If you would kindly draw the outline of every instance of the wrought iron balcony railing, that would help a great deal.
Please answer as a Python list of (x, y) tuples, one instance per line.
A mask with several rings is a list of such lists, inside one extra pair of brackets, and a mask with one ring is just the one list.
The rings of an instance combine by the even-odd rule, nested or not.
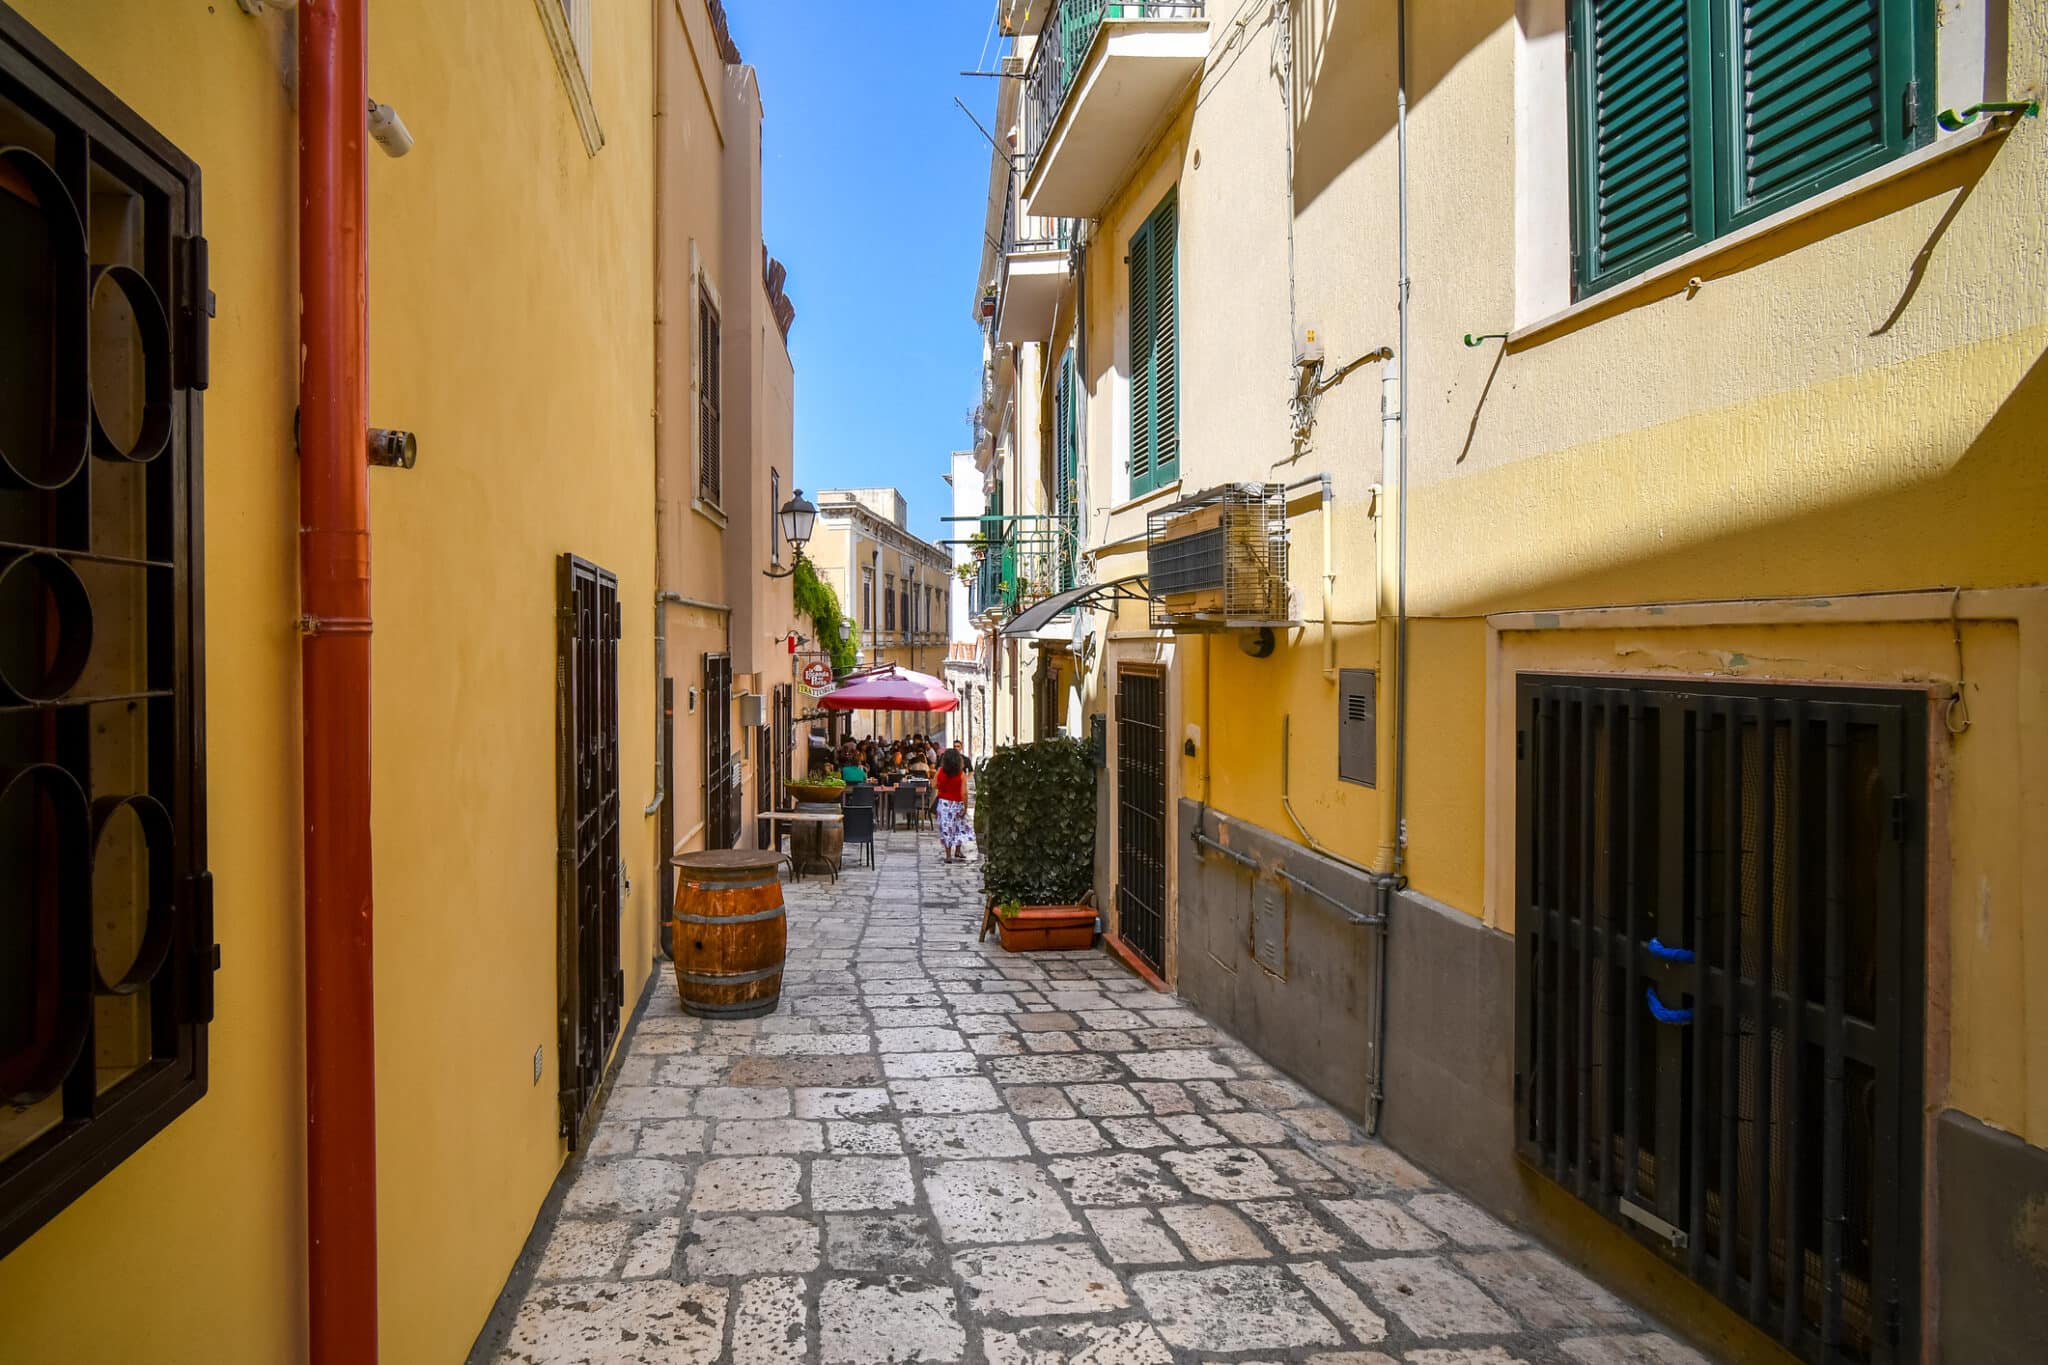
[(1198, 19), (1205, 16), (1206, 0), (1055, 0), (1041, 29), (1026, 73), (1022, 109), (1023, 154), (1026, 171), (1035, 163), (1079, 72), (1098, 28), (1105, 19)]
[(1072, 521), (1044, 515), (1015, 515), (971, 518), (979, 524), (979, 538), (974, 543), (981, 556), (968, 583), (970, 615), (978, 618), (994, 612), (1007, 617), (1046, 597), (1076, 585), (1078, 560), (1078, 526)]
[(1000, 237), (1000, 247), (1004, 258), (1019, 252), (1054, 249), (1065, 250), (1070, 243), (1068, 219), (1024, 215), (1019, 212), (1017, 185), (1012, 176), (1007, 196)]

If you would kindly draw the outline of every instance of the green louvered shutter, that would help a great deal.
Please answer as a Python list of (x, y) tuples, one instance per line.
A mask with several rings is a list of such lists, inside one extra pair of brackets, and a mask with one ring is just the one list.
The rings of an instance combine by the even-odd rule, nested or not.
[(1074, 351), (1070, 346), (1063, 356), (1055, 388), (1055, 555), (1057, 570), (1057, 590), (1064, 591), (1074, 586), (1077, 490), (1077, 415), (1075, 397), (1076, 372)]
[(1577, 191), (1575, 219), (1578, 291), (1582, 296), (1694, 247), (1713, 233), (1711, 51), (1708, 0), (1575, 0), (1570, 39)]
[(1127, 260), (1129, 280), (1130, 450), (1129, 462), (1130, 490), (1134, 496), (1154, 486), (1154, 407), (1153, 392), (1155, 332), (1153, 293), (1154, 282), (1152, 229), (1149, 221), (1131, 239)]
[(1914, 0), (1742, 0), (1734, 6), (1735, 109), (1725, 153), (1730, 191), (1722, 231), (1739, 226), (1860, 173), (1910, 149), (1920, 120), (1914, 83)]
[(1154, 409), (1152, 452), (1152, 482), (1155, 487), (1178, 478), (1179, 434), (1177, 199), (1171, 192), (1151, 217), (1151, 254), (1154, 280), (1152, 292), (1154, 368), (1152, 386)]

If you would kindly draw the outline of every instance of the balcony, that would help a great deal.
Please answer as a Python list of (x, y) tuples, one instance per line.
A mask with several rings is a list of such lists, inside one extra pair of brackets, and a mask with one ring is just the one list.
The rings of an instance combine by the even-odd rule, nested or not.
[(1047, 339), (1069, 266), (1069, 221), (1020, 215), (1014, 184), (1006, 201), (1000, 243), (1000, 278), (995, 327), (996, 341), (1013, 344)]
[(1028, 168), (1023, 193), (1023, 211), (1037, 217), (1096, 219), (1203, 67), (1208, 45), (1206, 0), (1055, 0), (1030, 56), (1022, 102), (1023, 155)]
[(1040, 515), (974, 517), (979, 524), (977, 548), (986, 547), (969, 584), (970, 615), (978, 620), (1005, 620), (1032, 604), (1075, 585), (1077, 580), (1078, 527), (1070, 520)]

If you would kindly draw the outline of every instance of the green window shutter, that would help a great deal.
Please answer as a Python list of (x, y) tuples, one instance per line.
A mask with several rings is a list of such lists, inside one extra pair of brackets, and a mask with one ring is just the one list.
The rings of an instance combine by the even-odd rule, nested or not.
[(1706, 0), (1574, 0), (1569, 44), (1574, 132), (1576, 253), (1579, 294), (1588, 294), (1698, 245), (1713, 233), (1712, 166), (1711, 28)]
[(1155, 331), (1153, 311), (1153, 241), (1149, 220), (1131, 239), (1127, 258), (1129, 281), (1130, 449), (1129, 463), (1130, 491), (1135, 496), (1154, 487), (1153, 424), (1155, 412), (1153, 393)]
[(1729, 18), (1736, 28), (1727, 49), (1734, 54), (1733, 102), (1724, 152), (1729, 193), (1722, 231), (1740, 226), (1861, 173), (1912, 148), (1919, 123), (1915, 69), (1914, 11), (1923, 7), (1910, 0), (1739, 0)]
[(1077, 429), (1075, 353), (1070, 345), (1063, 357), (1055, 388), (1055, 543), (1058, 589), (1064, 591), (1074, 586), (1077, 519)]
[(1171, 193), (1152, 215), (1153, 317), (1154, 376), (1152, 381), (1154, 409), (1152, 464), (1154, 486), (1165, 484), (1178, 477), (1179, 433), (1177, 196)]

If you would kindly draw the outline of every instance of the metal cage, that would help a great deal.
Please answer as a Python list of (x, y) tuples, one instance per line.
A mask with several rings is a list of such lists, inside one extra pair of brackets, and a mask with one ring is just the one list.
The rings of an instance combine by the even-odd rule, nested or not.
[(1287, 496), (1282, 484), (1242, 483), (1217, 486), (1150, 513), (1147, 520), (1147, 577), (1152, 628), (1175, 631), (1292, 626), (1288, 568)]

